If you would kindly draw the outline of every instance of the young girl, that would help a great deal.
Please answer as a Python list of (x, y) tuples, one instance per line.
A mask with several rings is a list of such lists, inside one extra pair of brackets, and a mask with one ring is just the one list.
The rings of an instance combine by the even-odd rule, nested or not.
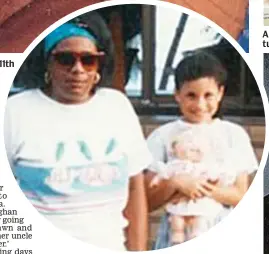
[[(212, 149), (210, 141), (210, 133), (208, 129), (198, 125), (196, 128), (188, 128), (184, 131), (172, 141), (169, 153), (173, 159), (166, 163), (159, 161), (153, 166), (153, 171), (157, 169), (158, 173), (153, 179), (151, 183), (152, 187), (158, 186), (162, 179), (169, 179), (179, 174), (186, 173), (196, 177), (203, 177), (213, 183), (218, 183), (217, 182), (225, 184), (234, 182), (234, 178), (229, 176), (224, 170), (222, 161), (219, 161), (217, 157), (212, 155), (214, 150)], [(207, 226), (208, 220), (215, 217), (223, 208), (222, 204), (209, 197), (204, 197), (197, 200), (192, 200), (183, 196), (179, 201), (170, 202), (165, 206), (165, 210), (170, 214), (169, 219), (171, 227), (171, 240), (173, 244), (180, 243), (197, 236), (208, 229)], [(186, 236), (185, 231), (191, 232)]]
[[(217, 158), (220, 166), (208, 169), (217, 173), (224, 168), (225, 175), (233, 178), (233, 182), (211, 181), (209, 177), (193, 176), (193, 174), (185, 172), (173, 176), (155, 188), (148, 188), (149, 202), (152, 207), (159, 205), (161, 197), (171, 202), (175, 194), (179, 194), (179, 200), (183, 197), (193, 200), (198, 200), (203, 197), (207, 197), (216, 201), (222, 205), (222, 209), (213, 216), (208, 216), (206, 223), (207, 230), (214, 225), (226, 214), (229, 209), (237, 205), (247, 190), (248, 186), (248, 175), (258, 169), (258, 164), (247, 133), (243, 128), (236, 124), (220, 119), (216, 116), (224, 94), (224, 85), (227, 74), (220, 62), (213, 55), (200, 51), (183, 59), (178, 65), (175, 71), (175, 81), (176, 85), (175, 98), (182, 114), (180, 118), (156, 129), (148, 138), (148, 145), (154, 157), (155, 161), (151, 167), (154, 171), (154, 165), (158, 162), (168, 163), (174, 159), (170, 151), (174, 138), (186, 130), (200, 127), (208, 130), (206, 137), (210, 143), (212, 158)], [(169, 221), (170, 214), (168, 212), (162, 223), (156, 243), (155, 249), (163, 248), (175, 244), (171, 238), (172, 225)], [(184, 239), (189, 239), (186, 229)], [(164, 192), (164, 186), (168, 188)], [(212, 213), (209, 208), (208, 214)]]

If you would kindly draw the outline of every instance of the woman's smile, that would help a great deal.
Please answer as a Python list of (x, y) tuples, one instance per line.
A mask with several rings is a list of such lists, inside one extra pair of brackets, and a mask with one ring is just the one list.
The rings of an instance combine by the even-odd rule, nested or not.
[(71, 87), (80, 87), (84, 84), (87, 83), (87, 80), (83, 79), (71, 79), (66, 81), (68, 82), (66, 83), (71, 84)]

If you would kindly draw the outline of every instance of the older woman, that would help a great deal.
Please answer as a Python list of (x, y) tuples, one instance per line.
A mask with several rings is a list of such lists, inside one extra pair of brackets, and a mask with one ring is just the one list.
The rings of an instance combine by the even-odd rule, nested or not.
[[(107, 88), (99, 88), (100, 83), (105, 77), (104, 64), (109, 51), (104, 45), (109, 43), (102, 43), (105, 25), (102, 24), (103, 30), (95, 29), (96, 33), (76, 19), (76, 23), (67, 23), (59, 27), (45, 38), (43, 45), (46, 67), (45, 71), (43, 88), (33, 88), (9, 98), (6, 108), (5, 125), (5, 138), (6, 148), (10, 164), (16, 178), (22, 190), (36, 209), (57, 226), (74, 236), (82, 240), (98, 246), (116, 250), (126, 249), (123, 243), (127, 240), (127, 249), (132, 250), (145, 250), (147, 237), (147, 209), (141, 171), (150, 163), (151, 157), (141, 131), (138, 119), (128, 99), (120, 92)], [(96, 23), (104, 22), (98, 17), (94, 17), (95, 24), (88, 24), (96, 29)], [(127, 227), (127, 239), (124, 234), (124, 227)]]

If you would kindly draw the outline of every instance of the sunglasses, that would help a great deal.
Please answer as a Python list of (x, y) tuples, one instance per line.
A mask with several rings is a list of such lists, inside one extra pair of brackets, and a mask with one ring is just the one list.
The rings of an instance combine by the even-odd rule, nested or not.
[(57, 52), (52, 54), (53, 57), (57, 63), (65, 67), (73, 67), (77, 62), (78, 60), (82, 65), (83, 67), (86, 71), (97, 70), (100, 65), (103, 58), (105, 54), (104, 52), (98, 52), (94, 53), (86, 52), (80, 52), (82, 53), (67, 51), (63, 51), (61, 52)]

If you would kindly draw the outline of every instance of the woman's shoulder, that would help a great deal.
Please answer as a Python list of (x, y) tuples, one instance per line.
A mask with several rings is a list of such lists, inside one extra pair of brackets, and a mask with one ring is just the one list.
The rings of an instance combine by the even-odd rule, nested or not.
[(126, 95), (122, 92), (118, 90), (111, 88), (100, 88), (97, 90), (97, 94), (98, 94), (100, 98), (111, 100), (120, 101), (129, 101)]
[(38, 89), (27, 89), (27, 90), (20, 92), (16, 94), (10, 96), (7, 100), (7, 105), (10, 106), (20, 106), (24, 104), (28, 104), (32, 99), (37, 97), (38, 95)]
[(97, 93), (102, 95), (109, 96), (122, 96), (126, 97), (124, 93), (114, 88), (104, 87), (97, 89)]

